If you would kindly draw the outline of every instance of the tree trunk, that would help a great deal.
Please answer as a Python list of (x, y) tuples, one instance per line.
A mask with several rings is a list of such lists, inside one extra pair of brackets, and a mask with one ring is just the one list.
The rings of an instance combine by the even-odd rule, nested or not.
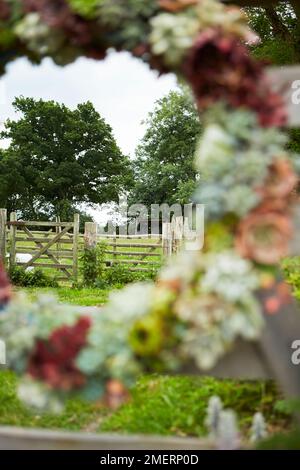
[(271, 6), (272, 7), (265, 7), (266, 14), (271, 23), (273, 30), (275, 36), (279, 36), (283, 39), (291, 43), (293, 42), (293, 36), (287, 27), (282, 21), (277, 12), (275, 8)]

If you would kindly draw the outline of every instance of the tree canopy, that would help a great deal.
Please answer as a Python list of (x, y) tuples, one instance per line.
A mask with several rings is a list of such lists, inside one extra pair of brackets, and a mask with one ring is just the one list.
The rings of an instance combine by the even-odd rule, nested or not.
[(127, 188), (131, 180), (131, 165), (129, 159), (123, 155), (113, 136), (111, 128), (89, 102), (79, 105), (72, 111), (64, 105), (51, 101), (35, 100), (31, 98), (19, 97), (13, 103), (15, 110), (22, 115), (19, 120), (7, 120), (1, 137), (10, 139), (9, 148), (0, 152), (0, 205), (11, 210), (19, 210), (23, 214), (33, 211), (37, 216), (43, 214), (69, 217), (70, 209), (79, 204), (99, 204), (118, 199), (119, 194)]
[[(275, 5), (270, 4), (263, 7), (251, 8), (246, 9), (252, 28), (257, 32), (261, 39), (261, 43), (253, 47), (253, 52), (256, 57), (269, 61), (273, 64), (280, 65), (296, 64), (300, 62), (300, 4), (298, 0), (292, 0), (290, 1), (282, 1)], [(291, 150), (300, 153), (300, 130), (298, 129), (290, 129), (290, 142), (289, 146)]]
[(146, 123), (146, 132), (136, 151), (136, 158), (133, 163), (135, 178), (135, 184), (130, 197), (131, 202), (142, 203), (146, 205), (168, 203), (168, 204), (189, 202), (195, 187), (196, 175), (193, 163), (195, 148), (200, 131), (200, 124), (198, 114), (192, 99), (186, 90), (172, 91), (166, 96), (156, 102), (154, 109), (148, 116)]
[(257, 32), (261, 39), (261, 43), (254, 47), (254, 52), (257, 57), (269, 60), (273, 63), (280, 65), (300, 62), (300, 5), (298, 0), (293, 0), (289, 1), (282, 1), (277, 4), (269, 4), (263, 7), (246, 8), (250, 23), (253, 29)]

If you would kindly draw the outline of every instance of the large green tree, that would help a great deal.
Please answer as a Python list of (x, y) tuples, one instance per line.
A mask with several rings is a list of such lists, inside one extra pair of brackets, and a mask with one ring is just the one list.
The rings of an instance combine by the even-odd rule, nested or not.
[(192, 99), (186, 90), (182, 89), (177, 92), (173, 91), (166, 96), (156, 102), (154, 109), (148, 116), (146, 123), (146, 132), (136, 151), (136, 157), (133, 163), (135, 178), (135, 184), (130, 196), (130, 202), (141, 203), (146, 205), (168, 203), (168, 204), (189, 202), (195, 187), (196, 177), (193, 161), (196, 143), (200, 132), (200, 124), (198, 114)]
[[(250, 8), (246, 9), (249, 19), (250, 24), (260, 37), (261, 40), (259, 44), (253, 47), (253, 54), (257, 57), (277, 65), (300, 64), (300, 0), (291, 0), (289, 1), (284, 1), (274, 4), (270, 2), (260, 2), (266, 4), (262, 7)], [(290, 129), (290, 149), (296, 152), (300, 153), (300, 131), (298, 127), (297, 129)]]
[(59, 216), (62, 218), (69, 217), (74, 207), (80, 204), (99, 204), (118, 199), (119, 194), (128, 188), (131, 180), (131, 165), (129, 159), (123, 155), (114, 138), (110, 127), (94, 108), (90, 102), (79, 104), (75, 110), (70, 110), (65, 106), (52, 101), (35, 100), (31, 98), (19, 97), (13, 103), (15, 110), (22, 115), (19, 120), (8, 120), (2, 133), (2, 138), (10, 139), (10, 147), (0, 152), (0, 205), (12, 210), (17, 210), (26, 215), (31, 211), (37, 215)]
[(262, 42), (253, 48), (256, 56), (280, 65), (300, 62), (300, 5), (299, 0), (291, 0), (289, 1), (282, 1), (276, 4), (269, 2), (265, 2), (265, 6), (246, 9), (252, 28), (257, 32)]

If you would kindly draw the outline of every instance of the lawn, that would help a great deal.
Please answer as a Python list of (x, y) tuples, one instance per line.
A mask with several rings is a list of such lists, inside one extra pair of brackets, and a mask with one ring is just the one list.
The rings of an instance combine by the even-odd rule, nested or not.
[(109, 295), (110, 290), (108, 289), (85, 288), (79, 289), (69, 287), (49, 288), (37, 288), (34, 287), (30, 288), (24, 288), (16, 289), (27, 293), (33, 301), (39, 294), (50, 294), (54, 295), (58, 298), (60, 302), (72, 304), (82, 306), (101, 306), (106, 303)]
[(269, 429), (274, 431), (283, 429), (288, 430), (291, 424), (291, 418), (279, 410), (278, 404), (282, 397), (272, 382), (219, 380), (209, 377), (175, 377), (154, 375), (141, 377), (131, 391), (131, 401), (124, 405), (119, 410), (112, 412), (100, 403), (92, 404), (75, 399), (68, 401), (64, 412), (59, 415), (52, 415), (33, 413), (24, 407), (19, 401), (16, 395), (17, 379), (13, 373), (1, 370), (0, 375), (0, 424), (17, 426), (78, 431), (133, 433), (184, 436), (204, 436), (206, 432), (204, 422), (208, 400), (213, 395), (220, 396), (226, 407), (232, 408), (238, 413), (240, 425), (244, 432), (248, 432), (253, 414), (257, 411), (262, 411), (268, 423)]

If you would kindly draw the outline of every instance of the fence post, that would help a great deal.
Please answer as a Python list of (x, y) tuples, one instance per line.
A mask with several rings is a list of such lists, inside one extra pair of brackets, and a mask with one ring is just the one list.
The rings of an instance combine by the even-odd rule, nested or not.
[[(56, 256), (58, 260), (60, 259), (59, 252), (63, 250), (60, 249), (62, 248), (59, 241), (56, 246), (57, 252)], [(56, 226), (55, 229), (56, 234), (61, 233), (61, 226)], [(61, 221), (60, 215), (55, 217), (55, 222), (58, 223), (62, 222)]]
[(85, 224), (84, 241), (86, 250), (87, 249), (93, 249), (95, 248), (97, 244), (97, 240), (98, 230), (97, 231), (98, 226), (96, 223), (92, 222), (86, 222)]
[(0, 209), (0, 260), (2, 257), (3, 264), (7, 263), (6, 262), (6, 234), (7, 214), (7, 210), (5, 209)]
[(116, 233), (114, 234), (113, 243), (113, 252), (114, 252), (113, 256), (113, 260), (115, 261), (117, 257), (116, 250), (117, 252), (117, 245), (116, 247), (117, 241)]
[[(10, 225), (10, 269), (11, 269), (15, 266), (16, 260), (16, 241), (17, 227), (14, 225)], [(17, 221), (17, 216), (15, 212), (10, 213), (10, 222), (14, 222)]]
[(175, 243), (174, 241), (175, 246), (175, 250), (173, 250), (177, 253), (181, 250), (183, 242), (184, 226), (184, 220), (182, 216), (179, 216), (175, 218), (174, 231), (174, 237)]
[(78, 252), (79, 234), (79, 230), (80, 218), (79, 214), (75, 214), (74, 217), (73, 241), (73, 276), (75, 283), (78, 279)]
[(163, 256), (168, 257), (172, 255), (172, 228), (172, 224), (168, 222), (169, 223), (163, 223), (162, 232), (162, 246)]

